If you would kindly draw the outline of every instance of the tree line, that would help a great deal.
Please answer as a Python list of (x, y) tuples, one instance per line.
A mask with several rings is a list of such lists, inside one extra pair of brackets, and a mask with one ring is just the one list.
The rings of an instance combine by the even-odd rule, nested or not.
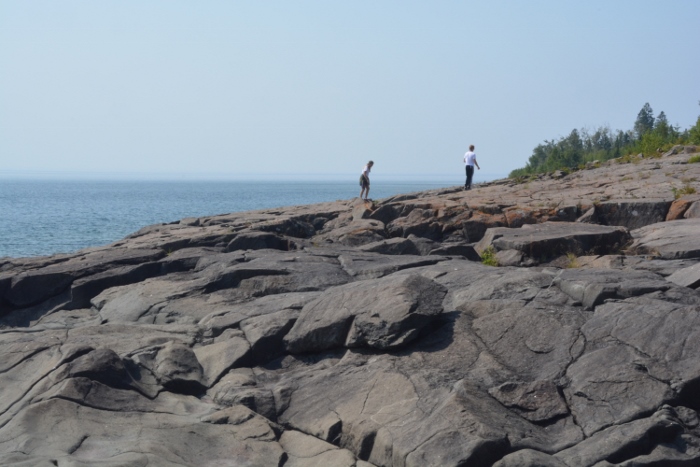
[(646, 103), (640, 111), (632, 129), (627, 131), (618, 130), (613, 131), (607, 125), (592, 131), (586, 129), (572, 130), (570, 134), (557, 140), (546, 140), (535, 148), (525, 167), (513, 170), (508, 177), (513, 178), (564, 169), (583, 168), (587, 162), (601, 161), (633, 155), (642, 154), (646, 157), (655, 157), (677, 144), (700, 144), (700, 115), (694, 126), (682, 131), (678, 126), (670, 125), (663, 110), (655, 117), (650, 104)]

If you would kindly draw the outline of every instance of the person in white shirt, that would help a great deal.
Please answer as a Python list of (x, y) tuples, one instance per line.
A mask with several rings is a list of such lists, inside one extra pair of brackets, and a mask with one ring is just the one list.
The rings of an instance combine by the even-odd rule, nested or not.
[[(370, 185), (369, 174), (374, 163), (371, 159), (363, 169), (359, 180), (361, 188), (360, 197), (362, 199), (367, 200), (369, 195)], [(364, 198), (362, 197), (364, 193)]]
[(475, 165), (480, 171), (480, 168), (476, 159), (476, 154), (474, 153), (475, 145), (469, 145), (469, 151), (465, 153), (464, 158), (466, 173), (465, 190), (470, 190), (471, 188)]

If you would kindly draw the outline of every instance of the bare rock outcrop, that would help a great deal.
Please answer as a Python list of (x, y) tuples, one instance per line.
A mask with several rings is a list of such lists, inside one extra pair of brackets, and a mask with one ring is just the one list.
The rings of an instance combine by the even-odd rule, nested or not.
[(689, 152), (680, 148), (657, 159), (641, 159), (630, 165), (612, 161), (575, 172), (541, 175), (523, 183), (503, 179), (464, 191), (454, 188), (402, 195), (369, 204), (356, 200), (190, 219), (146, 227), (115, 244), (52, 257), (0, 260), (0, 464), (9, 466), (222, 465), (273, 466), (573, 466), (700, 465), (700, 245), (699, 202), (693, 194), (675, 199), (681, 182), (699, 188), (700, 164), (688, 164)]

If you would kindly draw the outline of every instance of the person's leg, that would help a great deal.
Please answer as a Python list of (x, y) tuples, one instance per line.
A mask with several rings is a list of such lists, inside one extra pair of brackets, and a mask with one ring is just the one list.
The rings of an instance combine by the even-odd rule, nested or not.
[(467, 166), (466, 167), (466, 176), (467, 174), (466, 187), (467, 189), (471, 189), (472, 179), (473, 177), (474, 167), (469, 165)]
[(369, 198), (370, 184), (368, 183), (366, 187), (365, 199), (368, 199)]

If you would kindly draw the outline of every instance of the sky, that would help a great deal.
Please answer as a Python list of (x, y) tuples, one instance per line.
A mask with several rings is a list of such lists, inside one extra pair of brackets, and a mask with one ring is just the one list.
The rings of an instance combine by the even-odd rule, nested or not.
[(320, 179), (357, 178), (367, 160), (375, 160), (372, 177), (391, 179), (463, 176), (463, 154), (474, 143), (480, 168), (474, 180), (503, 177), (526, 163), (536, 145), (568, 135), (575, 128), (631, 129), (639, 111), (647, 101), (656, 114), (663, 110), (670, 123), (685, 129), (695, 124), (700, 112), (700, 3), (696, 0), (592, 0), (581, 2), (553, 0), (433, 1), (216, 1), (152, 0), (148, 1), (0, 0), (0, 176), (62, 176), (195, 179), (259, 178)]

